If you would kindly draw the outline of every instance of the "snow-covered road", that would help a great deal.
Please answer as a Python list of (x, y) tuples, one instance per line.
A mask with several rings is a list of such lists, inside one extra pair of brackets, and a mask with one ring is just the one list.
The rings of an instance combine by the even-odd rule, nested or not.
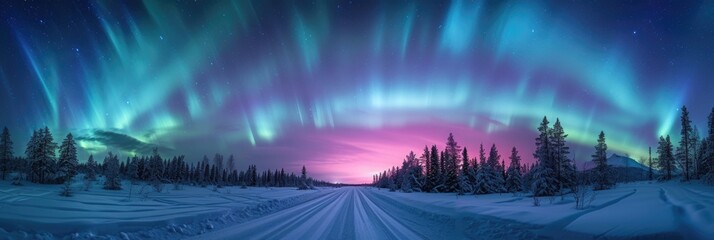
[(435, 239), (439, 238), (452, 239), (463, 239), (462, 232), (455, 229), (456, 222), (450, 217), (422, 211), (418, 209), (403, 205), (374, 192), (375, 190), (365, 188), (347, 187), (330, 192), (318, 198), (279, 212), (246, 222), (196, 236), (196, 239)]

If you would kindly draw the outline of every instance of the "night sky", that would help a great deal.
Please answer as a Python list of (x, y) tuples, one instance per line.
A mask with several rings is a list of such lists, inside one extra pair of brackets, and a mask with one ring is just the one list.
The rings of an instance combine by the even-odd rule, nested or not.
[(537, 126), (545, 114), (552, 122), (560, 117), (577, 162), (589, 161), (599, 132), (605, 130), (610, 153), (629, 154), (637, 160), (665, 133), (679, 140), (679, 108), (686, 104), (700, 132), (714, 103), (714, 1), (675, 1), (578, 1), (518, 2), (356, 1), (89, 1), (4, 1), (0, 2), (0, 126), (8, 126), (15, 142), (15, 155), (21, 155), (33, 129), (48, 126), (58, 143), (70, 130), (79, 141), (81, 162), (92, 152), (101, 160), (108, 150), (125, 156), (145, 153), (158, 146), (163, 156), (183, 154), (190, 160), (200, 160), (203, 155), (234, 154), (241, 169), (253, 163), (260, 169), (282, 167), (295, 172), (304, 164), (312, 177), (338, 182), (367, 182), (379, 171), (398, 164), (411, 149), (420, 154), (425, 145), (437, 144), (441, 150), (450, 131), (474, 156), (480, 143), (496, 144), (504, 157), (513, 145), (519, 148), (525, 162), (531, 162)]

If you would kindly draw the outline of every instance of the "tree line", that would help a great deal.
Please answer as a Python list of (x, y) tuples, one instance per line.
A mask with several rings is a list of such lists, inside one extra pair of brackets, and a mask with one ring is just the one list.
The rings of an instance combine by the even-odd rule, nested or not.
[[(594, 168), (579, 172), (574, 162), (568, 157), (570, 149), (567, 143), (567, 135), (558, 118), (552, 127), (545, 116), (538, 127), (538, 135), (535, 139), (536, 150), (533, 154), (535, 162), (529, 165), (521, 162), (521, 157), (516, 147), (512, 148), (507, 158), (509, 162), (507, 167), (494, 143), (487, 154), (482, 143), (476, 157), (470, 158), (467, 148), (459, 146), (450, 132), (444, 148), (441, 152), (436, 145), (425, 146), (420, 158), (412, 151), (404, 159), (401, 166), (393, 167), (373, 176), (373, 184), (378, 187), (387, 188), (393, 191), (400, 190), (406, 192), (418, 191), (423, 192), (453, 192), (459, 194), (477, 194), (529, 192), (536, 196), (550, 196), (581, 192), (584, 186), (591, 186), (593, 190), (601, 190), (613, 188), (616, 183), (616, 173), (613, 168), (607, 161), (607, 145), (604, 131), (599, 133), (592, 157)], [(691, 122), (685, 105), (681, 110), (681, 139), (678, 146), (675, 150), (669, 136), (660, 138), (657, 150), (658, 158), (650, 159), (649, 176), (652, 180), (656, 174), (659, 180), (669, 180), (678, 175), (684, 181), (700, 178), (709, 183), (714, 185), (714, 107), (708, 118), (708, 136), (701, 139), (696, 128)], [(657, 169), (653, 172), (652, 165)]]
[(27, 144), (24, 157), (15, 157), (13, 153), (13, 142), (6, 126), (0, 136), (0, 177), (4, 181), (11, 172), (17, 173), (12, 180), (14, 185), (22, 185), (23, 180), (41, 184), (65, 184), (63, 195), (70, 195), (69, 185), (79, 173), (84, 173), (83, 179), (86, 185), (85, 190), (89, 189), (89, 183), (100, 180), (104, 181), (103, 188), (109, 190), (122, 190), (122, 180), (128, 180), (131, 186), (143, 182), (153, 186), (155, 190), (160, 192), (165, 184), (182, 185), (191, 185), (205, 187), (211, 185), (218, 189), (225, 186), (282, 187), (297, 187), (301, 189), (310, 189), (316, 186), (332, 186), (332, 183), (317, 180), (307, 177), (307, 172), (304, 165), (300, 175), (289, 173), (282, 169), (258, 171), (256, 165), (249, 165), (247, 169), (239, 171), (236, 167), (236, 160), (232, 154), (224, 163), (224, 156), (220, 154), (215, 154), (212, 160), (205, 155), (202, 160), (194, 163), (188, 163), (183, 155), (165, 159), (159, 154), (158, 149), (154, 148), (152, 154), (145, 156), (128, 156), (125, 161), (120, 161), (118, 155), (108, 152), (102, 163), (95, 161), (91, 153), (85, 163), (79, 163), (77, 159), (77, 146), (72, 134), (68, 133), (59, 146), (54, 141), (51, 131), (47, 128), (35, 130)]
[[(448, 136), (444, 150), (440, 151), (436, 145), (426, 146), (418, 159), (412, 151), (407, 155), (403, 162), (401, 167), (394, 167), (372, 177), (376, 186), (388, 188), (392, 190), (431, 192), (454, 192), (460, 195), (467, 194), (482, 194), (531, 191), (539, 196), (552, 196), (572, 187), (578, 182), (575, 164), (568, 158), (569, 148), (566, 144), (567, 135), (558, 119), (552, 128), (545, 116), (538, 130), (540, 135), (535, 139), (536, 150), (533, 156), (538, 161), (529, 165), (521, 162), (521, 155), (516, 147), (512, 147), (508, 157), (509, 165), (502, 158), (496, 145), (492, 144), (487, 154), (483, 144), (480, 145), (476, 157), (470, 158), (467, 148), (459, 146), (451, 132)], [(602, 171), (605, 180), (609, 180), (607, 164), (605, 162)], [(610, 183), (602, 182), (602, 188), (611, 187)], [(599, 145), (595, 147), (602, 150), (603, 154), (606, 149)]]
[(678, 146), (675, 148), (669, 135), (659, 137), (657, 152), (657, 157), (654, 161), (660, 172), (659, 180), (671, 180), (678, 177), (683, 181), (687, 181), (701, 179), (705, 182), (714, 185), (714, 108), (712, 108), (707, 120), (707, 131), (704, 137), (700, 138), (700, 133), (695, 125), (691, 122), (687, 108), (684, 105), (680, 110), (680, 138)]

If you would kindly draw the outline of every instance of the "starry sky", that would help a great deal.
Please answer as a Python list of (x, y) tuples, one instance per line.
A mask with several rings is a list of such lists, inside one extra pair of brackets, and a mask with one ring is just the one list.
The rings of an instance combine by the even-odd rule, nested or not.
[(46, 126), (53, 130), (56, 141), (71, 131), (78, 140), (82, 162), (90, 153), (102, 156), (109, 150), (124, 156), (147, 153), (156, 146), (165, 155), (185, 154), (190, 161), (218, 153), (235, 156), (241, 169), (253, 163), (260, 169), (283, 167), (296, 172), (304, 164), (312, 177), (339, 182), (369, 182), (373, 174), (399, 163), (411, 149), (419, 154), (425, 145), (437, 144), (442, 149), (449, 132), (474, 155), (480, 143), (497, 145), (504, 156), (514, 146), (519, 148), (525, 162), (531, 162), (536, 129), (543, 116), (561, 119), (577, 162), (589, 161), (598, 132), (604, 130), (611, 153), (629, 154), (636, 159), (647, 154), (647, 146), (655, 146), (658, 135), (670, 134), (679, 139), (679, 107), (687, 105), (694, 123), (702, 127), (714, 103), (712, 99), (714, 63), (714, 1), (515, 1), (269, 1), (129, 1), (1, 1), (0, 8), (0, 125), (9, 127), (15, 143), (15, 155), (21, 155), (33, 129)]

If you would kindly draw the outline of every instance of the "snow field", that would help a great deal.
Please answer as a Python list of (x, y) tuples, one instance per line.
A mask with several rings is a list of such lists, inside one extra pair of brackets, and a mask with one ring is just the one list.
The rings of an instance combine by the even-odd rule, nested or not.
[(164, 185), (164, 192), (157, 193), (149, 186), (144, 187), (144, 191), (149, 193), (146, 197), (138, 193), (143, 186), (138, 185), (132, 186), (132, 196), (129, 200), (129, 183), (124, 181), (122, 190), (114, 191), (101, 189), (101, 181), (95, 182), (89, 191), (82, 191), (83, 183), (75, 182), (72, 186), (75, 194), (71, 197), (59, 197), (60, 185), (42, 185), (25, 182), (23, 186), (13, 186), (7, 181), (0, 181), (0, 236), (14, 236), (18, 238), (33, 238), (50, 239), (67, 237), (78, 238), (90, 238), (140, 234), (153, 237), (173, 232), (177, 235), (187, 235), (198, 234), (206, 228), (213, 228), (223, 222), (242, 221), (308, 200), (310, 194), (320, 195), (323, 190), (313, 191), (299, 191), (292, 188), (253, 188), (225, 187), (213, 192), (212, 187), (203, 188), (183, 185), (181, 190), (173, 190), (173, 185)]

